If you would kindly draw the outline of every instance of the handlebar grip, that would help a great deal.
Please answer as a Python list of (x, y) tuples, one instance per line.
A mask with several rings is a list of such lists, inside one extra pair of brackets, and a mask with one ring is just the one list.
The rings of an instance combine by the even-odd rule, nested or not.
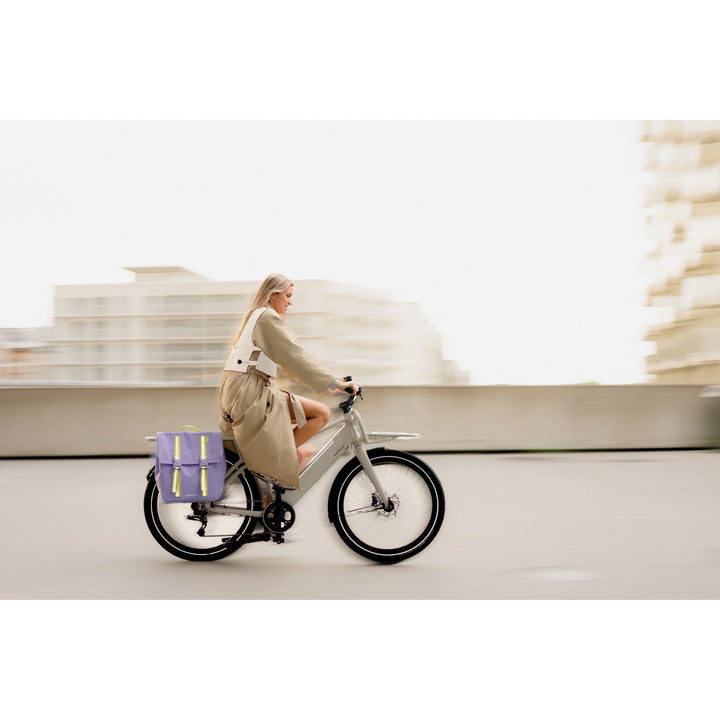
[(351, 387), (346, 387), (345, 390), (346, 393), (351, 394), (353, 393), (353, 388)]
[(350, 376), (345, 376), (344, 379), (345, 382), (352, 382), (352, 377)]

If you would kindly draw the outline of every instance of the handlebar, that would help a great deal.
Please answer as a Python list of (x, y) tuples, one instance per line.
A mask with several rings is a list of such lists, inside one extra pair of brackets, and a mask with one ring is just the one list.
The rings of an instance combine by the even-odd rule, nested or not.
[[(348, 413), (357, 399), (362, 397), (362, 388), (358, 386), (358, 392), (353, 395), (351, 394), (349, 398), (338, 405), (343, 411), (343, 413)], [(345, 382), (352, 382), (352, 376), (345, 376), (344, 379)], [(345, 393), (352, 393), (352, 388), (345, 388)]]

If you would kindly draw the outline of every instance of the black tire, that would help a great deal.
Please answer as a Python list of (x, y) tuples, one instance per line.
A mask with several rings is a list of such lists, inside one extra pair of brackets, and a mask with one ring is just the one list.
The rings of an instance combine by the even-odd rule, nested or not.
[(369, 451), (368, 455), (387, 495), (392, 498), (394, 507), (390, 513), (384, 512), (373, 487), (357, 458), (353, 458), (340, 471), (333, 482), (328, 501), (328, 513), (330, 521), (345, 544), (361, 556), (386, 564), (396, 563), (411, 557), (425, 549), (437, 535), (444, 519), (445, 505), (444, 493), (439, 480), (431, 468), (413, 454), (382, 448), (376, 448)]
[[(201, 525), (200, 521), (187, 518), (194, 513), (192, 505), (183, 503), (165, 503), (161, 500), (155, 477), (154, 466), (148, 474), (148, 481), (144, 497), (144, 513), (147, 525), (154, 539), (168, 552), (177, 557), (191, 561), (212, 561), (227, 557), (238, 550), (244, 542), (243, 536), (251, 534), (257, 522), (256, 517), (217, 515), (208, 514), (204, 538), (196, 534)], [(261, 494), (256, 480), (245, 474), (225, 486), (224, 497), (229, 496), (228, 501), (235, 505), (254, 510), (262, 510)], [(226, 461), (229, 469), (237, 460), (237, 455), (226, 450)], [(218, 535), (235, 538), (227, 543), (222, 543), (222, 537), (211, 537)]]

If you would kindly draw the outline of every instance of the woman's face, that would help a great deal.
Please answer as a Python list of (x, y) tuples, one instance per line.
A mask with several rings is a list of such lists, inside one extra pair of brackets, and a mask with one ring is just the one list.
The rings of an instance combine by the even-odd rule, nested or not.
[(293, 286), (290, 286), (287, 290), (271, 294), (270, 303), (273, 309), (280, 315), (285, 315), (287, 311), (292, 304)]

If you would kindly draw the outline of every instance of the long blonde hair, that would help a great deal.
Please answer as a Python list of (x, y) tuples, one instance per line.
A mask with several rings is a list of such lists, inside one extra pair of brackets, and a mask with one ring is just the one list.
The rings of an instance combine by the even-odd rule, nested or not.
[(260, 308), (269, 306), (271, 295), (275, 293), (283, 292), (294, 284), (286, 277), (280, 274), (270, 274), (262, 283), (257, 291), (238, 331), (233, 342), (233, 346), (236, 344), (250, 317), (254, 311)]

